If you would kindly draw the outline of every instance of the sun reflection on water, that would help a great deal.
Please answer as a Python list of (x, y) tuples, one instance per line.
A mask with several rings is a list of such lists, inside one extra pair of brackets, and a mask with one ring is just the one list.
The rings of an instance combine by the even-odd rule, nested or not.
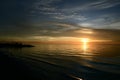
[(82, 45), (83, 54), (84, 52), (85, 54), (88, 48), (88, 44), (89, 40), (88, 38), (82, 38), (81, 40), (83, 44)]
[(88, 43), (83, 43), (83, 48), (84, 54), (86, 52), (88, 47), (87, 44)]

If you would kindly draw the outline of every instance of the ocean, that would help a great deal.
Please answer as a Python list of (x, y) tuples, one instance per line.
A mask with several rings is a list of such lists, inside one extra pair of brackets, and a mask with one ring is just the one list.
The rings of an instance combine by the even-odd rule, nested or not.
[[(15, 64), (20, 63), (22, 63), (18, 66), (17, 66), (20, 70), (24, 70), (19, 75), (18, 77), (22, 76), (20, 75), (25, 72), (26, 75), (30, 78), (36, 80), (120, 80), (120, 45), (116, 44), (74, 44), (36, 44), (35, 47), (17, 48), (0, 48), (0, 52), (5, 55), (11, 59), (15, 59), (10, 62), (10, 63), (14, 62), (15, 60)], [(19, 73), (14, 70), (14, 73)], [(4, 68), (4, 69), (8, 68), (9, 68), (9, 64), (8, 67)], [(12, 74), (12, 69), (11, 72), (8, 72)], [(6, 74), (7, 72), (8, 69), (6, 70)], [(3, 61), (0, 62), (4, 62), (4, 58)], [(10, 65), (11, 66), (13, 64), (10, 64)], [(11, 75), (14, 76), (14, 75), (15, 74)]]

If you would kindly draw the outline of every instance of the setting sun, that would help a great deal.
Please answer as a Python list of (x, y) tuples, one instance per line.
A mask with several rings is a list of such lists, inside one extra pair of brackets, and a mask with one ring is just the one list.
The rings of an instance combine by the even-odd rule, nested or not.
[(86, 43), (90, 41), (89, 38), (81, 38), (81, 41), (84, 43)]

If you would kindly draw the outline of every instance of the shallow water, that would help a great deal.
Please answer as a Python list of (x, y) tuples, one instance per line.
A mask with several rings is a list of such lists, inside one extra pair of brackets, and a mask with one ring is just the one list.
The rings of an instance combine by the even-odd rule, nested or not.
[(84, 45), (62, 45), (55, 44), (57, 45), (43, 44), (45, 45), (40, 44), (42, 45), (35, 45), (35, 47), (29, 48), (18, 48), (0, 49), (1, 50), (7, 52), (7, 55), (11, 57), (14, 57), (24, 62), (31, 71), (31, 72), (35, 79), (44, 80), (120, 80), (120, 76), (119, 78), (120, 72), (120, 45), (112, 45), (108, 44), (104, 45), (99, 44), (98, 46), (97, 44), (91, 45), (90, 44)]

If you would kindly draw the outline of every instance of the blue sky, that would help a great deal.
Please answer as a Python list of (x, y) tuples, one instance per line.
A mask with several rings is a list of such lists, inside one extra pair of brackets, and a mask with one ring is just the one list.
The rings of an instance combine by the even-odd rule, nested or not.
[[(114, 39), (119, 40), (120, 30), (119, 32), (120, 26), (120, 1), (118, 0), (1, 0), (0, 3), (0, 7), (1, 11), (0, 16), (0, 30), (1, 40), (2, 38), (9, 39), (26, 38), (30, 39), (37, 36), (38, 37), (40, 37), (40, 39), (46, 37), (81, 37), (85, 36), (95, 38), (95, 36), (101, 36), (98, 38), (102, 39), (101, 38), (105, 39), (107, 36), (107, 39)], [(81, 30), (83, 30), (83, 28), (86, 29), (90, 29), (85, 31), (89, 31), (91, 30), (95, 32), (97, 32), (93, 34), (89, 34), (85, 33), (86, 34), (80, 33), (76, 33), (76, 31)], [(101, 30), (105, 32), (107, 33), (105, 33), (100, 35), (101, 31), (100, 33)], [(111, 35), (112, 33), (112, 36), (108, 36)]]

